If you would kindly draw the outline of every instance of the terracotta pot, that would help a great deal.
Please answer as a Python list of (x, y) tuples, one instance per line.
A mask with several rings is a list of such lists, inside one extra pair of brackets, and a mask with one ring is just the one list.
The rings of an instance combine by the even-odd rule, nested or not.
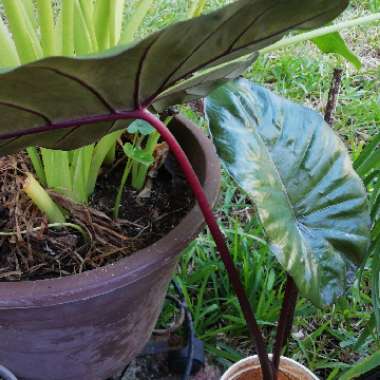
[[(253, 356), (242, 360), (230, 367), (220, 380), (261, 380), (262, 378), (261, 370), (259, 360), (257, 356)], [(281, 357), (279, 374), (278, 375), (278, 380), (319, 380), (312, 372), (302, 365), (291, 359), (285, 357)]]
[[(10, 369), (20, 380), (104, 380), (121, 370), (140, 352), (149, 339), (161, 310), (167, 289), (179, 258), (180, 253), (201, 230), (204, 220), (199, 209), (196, 205), (180, 223), (177, 227), (156, 243), (114, 264), (80, 274), (59, 279), (52, 279), (32, 282), (0, 283), (0, 364)], [(208, 138), (195, 125), (180, 117), (173, 120), (170, 127), (189, 157), (203, 184), (209, 200), (213, 204), (216, 200), (220, 183), (220, 167), (214, 148)]]

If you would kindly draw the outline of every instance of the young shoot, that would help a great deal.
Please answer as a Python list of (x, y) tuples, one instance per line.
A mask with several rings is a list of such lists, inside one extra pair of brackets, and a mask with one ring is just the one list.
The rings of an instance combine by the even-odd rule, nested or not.
[(137, 120), (129, 126), (127, 130), (133, 137), (132, 143), (127, 143), (123, 144), (123, 150), (127, 158), (127, 162), (125, 166), (121, 181), (115, 201), (114, 212), (114, 217), (117, 218), (119, 213), (123, 191), (130, 175), (131, 175), (131, 186), (137, 190), (141, 190), (144, 186), (149, 169), (154, 162), (154, 151), (160, 137), (159, 133), (155, 129), (145, 122), (140, 120)]
[(27, 173), (25, 181), (24, 180), (23, 190), (40, 210), (47, 216), (49, 223), (65, 223), (66, 219), (59, 207), (55, 203), (47, 192), (39, 183), (34, 177), (31, 173)]

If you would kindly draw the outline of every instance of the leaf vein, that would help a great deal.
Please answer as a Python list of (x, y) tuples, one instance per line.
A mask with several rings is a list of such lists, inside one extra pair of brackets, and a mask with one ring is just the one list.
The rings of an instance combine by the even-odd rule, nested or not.
[(54, 68), (47, 66), (36, 66), (37, 69), (47, 70), (55, 73), (56, 74), (71, 80), (79, 84), (93, 94), (111, 113), (115, 113), (116, 111), (110, 103), (92, 86), (88, 83), (82, 79), (70, 74), (64, 72), (55, 68)]

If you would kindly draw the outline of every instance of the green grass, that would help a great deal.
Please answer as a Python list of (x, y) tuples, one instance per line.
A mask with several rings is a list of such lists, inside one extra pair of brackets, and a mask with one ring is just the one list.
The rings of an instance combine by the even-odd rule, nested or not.
[[(333, 56), (324, 56), (310, 43), (297, 45), (259, 58), (246, 75), (250, 79), (268, 87), (280, 95), (305, 104), (322, 113), (324, 109), (334, 67), (342, 67), (344, 71), (342, 91), (333, 126), (346, 142), (349, 149), (354, 152), (380, 127), (380, 52), (379, 48), (380, 26), (370, 25), (343, 32), (350, 46), (362, 59), (363, 67), (360, 72)], [(371, 333), (359, 347), (355, 347), (359, 336), (365, 330), (372, 313), (370, 295), (369, 272), (366, 268), (360, 287), (357, 281), (346, 297), (333, 307), (320, 310), (304, 299), (299, 299), (291, 341), (290, 339), (287, 355), (305, 364), (323, 379), (335, 379), (355, 362), (380, 348), (380, 343)], [(193, 315), (198, 336), (205, 341), (208, 350), (218, 362), (225, 365), (249, 354), (252, 350), (244, 320), (210, 235), (205, 231), (183, 254), (177, 276)], [(267, 337), (273, 338), (273, 331), (281, 305), (285, 275), (271, 254), (265, 241), (265, 234), (258, 221), (252, 204), (224, 174), (222, 196), (216, 208), (220, 223), (230, 243), (230, 248), (261, 325)], [(150, 16), (150, 29), (167, 24), (173, 17), (173, 11), (185, 15), (183, 1), (177, 1), (175, 7), (168, 1), (161, 1), (157, 16)], [(342, 18), (347, 19), (369, 13), (369, 1), (355, 1)], [(209, 2), (210, 8), (227, 3), (221, 0)], [(187, 112), (190, 117), (197, 118)]]

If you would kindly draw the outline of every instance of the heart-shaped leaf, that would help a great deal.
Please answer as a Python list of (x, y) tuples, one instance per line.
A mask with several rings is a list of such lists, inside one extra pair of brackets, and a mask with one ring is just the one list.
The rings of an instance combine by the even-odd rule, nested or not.
[[(348, 0), (239, 0), (210, 14), (172, 25), (129, 47), (119, 47), (95, 57), (79, 59), (55, 57), (32, 63), (0, 75), (0, 140), (0, 151), (3, 155), (31, 145), (35, 145), (58, 149), (71, 149), (88, 144), (108, 133), (125, 126), (125, 122), (119, 124), (120, 114), (152, 106), (159, 110), (171, 105), (203, 96), (225, 80), (236, 77), (251, 63), (255, 52), (279, 39), (290, 30), (297, 28), (311, 28), (321, 25), (337, 16), (347, 6)], [(237, 58), (254, 53), (249, 59), (231, 62)]]
[(365, 189), (360, 179), (353, 169), (348, 153), (343, 143), (317, 112), (278, 97), (269, 91), (241, 78), (214, 91), (206, 100), (206, 109), (210, 128), (218, 153), (230, 174), (255, 202), (274, 254), (282, 266), (294, 279), (302, 294), (317, 305), (328, 304), (343, 294), (351, 266), (360, 265), (365, 258), (368, 247), (370, 221)]
[(155, 131), (155, 130), (151, 125), (146, 122), (142, 120), (135, 120), (127, 129), (129, 133), (134, 134), (138, 133), (143, 135), (145, 136), (149, 135)]

